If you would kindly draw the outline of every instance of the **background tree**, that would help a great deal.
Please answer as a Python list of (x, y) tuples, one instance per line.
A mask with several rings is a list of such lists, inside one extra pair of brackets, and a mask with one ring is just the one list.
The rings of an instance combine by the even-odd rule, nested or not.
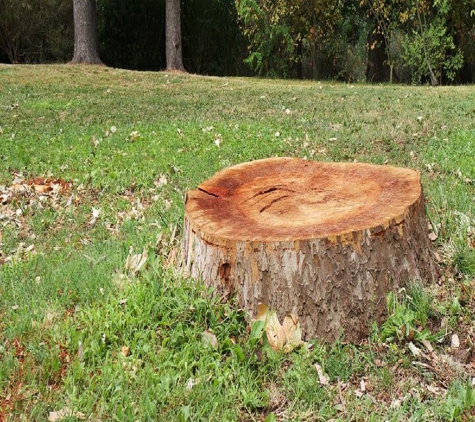
[(247, 53), (247, 41), (240, 29), (237, 22), (238, 18), (234, 0), (187, 0), (182, 2), (181, 16), (183, 41), (183, 59), (185, 67), (188, 71), (195, 73), (224, 76), (225, 75), (250, 75), (250, 70), (243, 62)]
[(296, 62), (297, 58), (295, 53), (298, 41), (292, 23), (297, 12), (296, 3), (283, 0), (276, 1), (266, 0), (259, 1), (253, 0), (236, 0), (236, 5), (243, 33), (248, 39), (248, 50), (249, 54), (245, 61), (253, 70), (262, 75), (277, 77), (284, 77), (295, 76)]
[(384, 0), (362, 0), (361, 5), (367, 8), (370, 27), (367, 38), (368, 58), (366, 77), (367, 82), (383, 82), (388, 81), (392, 83), (394, 79), (394, 69), (396, 62), (396, 58), (392, 46), (397, 42), (396, 38), (400, 32), (401, 16), (401, 1), (396, 1), (388, 2)]
[[(182, 48), (181, 63), (169, 67), (184, 68), (191, 72), (214, 75), (262, 75), (274, 77), (329, 79), (349, 81), (390, 81), (390, 68), (396, 82), (430, 83), (432, 74), (432, 83), (475, 83), (475, 20), (473, 0), (293, 0), (181, 0), (181, 9), (178, 0), (74, 0), (74, 5), (97, 10), (97, 47), (92, 47), (93, 53), (80, 51), (84, 43), (78, 42), (74, 51), (74, 21), (93, 22), (95, 18), (73, 18), (73, 0), (0, 0), (0, 62), (26, 63), (64, 62), (73, 56), (79, 61), (97, 62), (100, 58), (109, 66), (138, 70), (160, 70), (166, 68), (166, 1), (180, 11), (181, 24), (173, 26), (181, 31), (180, 41), (171, 44)], [(80, 31), (79, 22), (75, 28)]]
[(96, 6), (98, 23), (99, 55), (102, 61), (109, 66), (128, 69), (157, 71), (165, 68), (166, 64), (165, 53), (165, 0), (96, 0)]
[(454, 43), (453, 37), (447, 26), (447, 17), (451, 9), (450, 0), (437, 0), (432, 3), (424, 0), (414, 0), (411, 5), (409, 23), (413, 26), (406, 34), (404, 38), (404, 52), (403, 57), (407, 65), (412, 66), (412, 80), (418, 84), (428, 77), (432, 86), (442, 83), (443, 76), (449, 81), (453, 81), (456, 75), (456, 71), (463, 66), (463, 56)]
[(243, 32), (249, 40), (249, 54), (245, 61), (255, 70), (262, 75), (284, 77), (295, 77), (304, 75), (301, 66), (303, 56), (309, 52), (312, 56), (311, 63), (315, 77), (317, 66), (317, 49), (334, 34), (333, 29), (340, 16), (341, 2), (325, 0), (297, 0), (290, 2), (283, 0), (274, 1), (270, 0), (236, 0), (236, 5)]
[(457, 73), (455, 81), (459, 83), (470, 81), (475, 82), (475, 10), (473, 10), (474, 4), (473, 0), (457, 0), (457, 2), (453, 2), (451, 9), (447, 16), (447, 27), (452, 29), (454, 42), (456, 46), (462, 53), (464, 61), (463, 65)]
[(71, 63), (102, 64), (102, 62), (99, 57), (97, 29), (96, 8), (95, 0), (73, 0), (74, 24), (74, 54)]
[(184, 71), (182, 46), (181, 23), (181, 7), (180, 0), (166, 0), (166, 66), (168, 70), (177, 70)]
[(37, 63), (53, 61), (63, 61), (70, 57), (73, 45), (72, 40), (72, 6), (69, 0), (37, 0), (33, 3), (27, 0), (0, 0), (0, 48), (10, 63)]

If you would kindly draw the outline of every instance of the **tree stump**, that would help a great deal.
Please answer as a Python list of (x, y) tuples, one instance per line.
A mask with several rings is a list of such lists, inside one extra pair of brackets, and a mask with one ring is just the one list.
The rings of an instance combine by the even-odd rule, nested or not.
[(318, 337), (332, 342), (338, 339), (357, 343), (368, 335), (371, 321), (381, 322), (387, 313), (386, 294), (412, 280), (435, 281), (436, 271), (429, 238), (419, 173), (409, 169), (360, 163), (328, 163), (289, 158), (272, 158), (241, 164), (222, 170), (187, 194), (185, 210), (184, 249), (186, 265), (191, 275), (203, 281), (223, 296), (236, 295), (241, 306), (255, 315), (259, 302), (276, 311), (280, 318), (289, 313), (298, 316), (305, 338)]

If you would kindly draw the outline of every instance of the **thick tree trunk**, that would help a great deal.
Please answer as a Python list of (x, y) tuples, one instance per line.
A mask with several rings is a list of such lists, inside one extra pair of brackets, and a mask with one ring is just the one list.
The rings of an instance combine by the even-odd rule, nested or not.
[(71, 63), (98, 64), (102, 64), (98, 52), (98, 42), (95, 0), (73, 0), (74, 26), (74, 54)]
[(185, 71), (183, 63), (182, 54), (181, 18), (180, 15), (180, 0), (166, 0), (166, 54), (167, 70), (176, 70)]
[(273, 158), (239, 165), (223, 170), (194, 190), (188, 192), (185, 211), (185, 260), (191, 275), (202, 280), (223, 296), (236, 295), (241, 306), (254, 314), (259, 303), (264, 303), (282, 317), (290, 313), (299, 317), (306, 338), (318, 337), (331, 341), (341, 337), (346, 341), (358, 342), (368, 335), (371, 321), (381, 322), (386, 313), (386, 294), (411, 280), (434, 281), (436, 274), (428, 233), (419, 174), (412, 170), (393, 167), (354, 163), (324, 163), (288, 158)]

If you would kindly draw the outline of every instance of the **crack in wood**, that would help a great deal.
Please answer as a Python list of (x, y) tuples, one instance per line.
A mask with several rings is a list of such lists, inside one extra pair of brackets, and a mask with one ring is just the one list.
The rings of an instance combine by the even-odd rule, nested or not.
[(258, 203), (269, 196), (271, 194), (276, 191), (280, 190), (289, 192), (294, 193), (298, 192), (289, 188), (285, 187), (285, 185), (277, 185), (270, 188), (263, 190), (261, 190), (256, 193), (252, 196), (244, 201), (243, 200), (243, 204), (252, 200), (260, 196), (261, 196), (253, 205), (257, 204)]
[(219, 198), (219, 195), (215, 194), (204, 189), (200, 187), (198, 187), (198, 190), (208, 195), (212, 196), (216, 198)]
[(267, 210), (268, 209), (277, 202), (278, 202), (284, 199), (289, 197), (289, 195), (286, 195), (282, 196), (273, 200), (268, 204), (261, 209), (260, 212), (261, 213)]

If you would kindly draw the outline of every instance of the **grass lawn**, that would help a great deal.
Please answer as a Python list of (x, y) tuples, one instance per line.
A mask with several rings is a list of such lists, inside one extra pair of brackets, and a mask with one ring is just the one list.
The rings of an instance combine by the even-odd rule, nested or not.
[[(0, 65), (0, 421), (424, 421), (467, 421), (475, 419), (475, 394), (471, 380), (475, 377), (475, 186), (475, 87), (419, 87), (213, 77), (118, 70), (104, 67)], [(360, 345), (326, 344), (317, 340), (289, 353), (273, 350), (245, 314), (234, 305), (221, 303), (199, 284), (183, 276), (179, 262), (185, 192), (228, 165), (271, 156), (290, 156), (322, 161), (357, 161), (411, 167), (421, 172), (432, 236), (440, 272), (440, 282), (430, 286), (413, 280), (406, 289), (389, 296), (389, 318)], [(317, 367), (327, 376), (319, 378)]]

